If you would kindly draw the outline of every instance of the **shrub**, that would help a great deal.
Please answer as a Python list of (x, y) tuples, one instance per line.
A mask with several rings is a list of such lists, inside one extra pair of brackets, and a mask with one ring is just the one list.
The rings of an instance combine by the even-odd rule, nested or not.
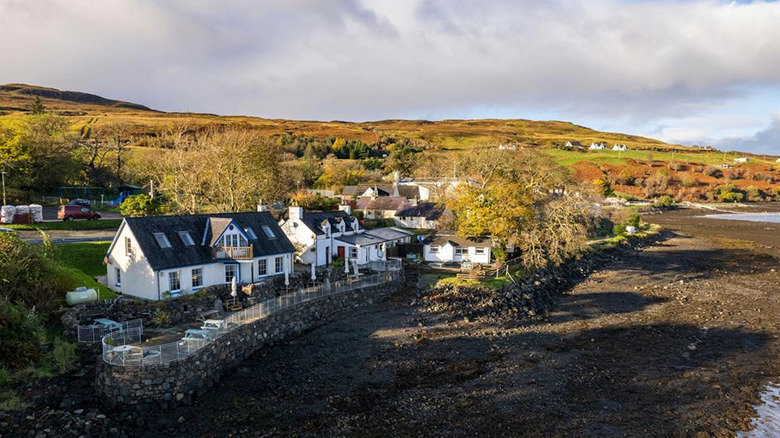
[(144, 194), (140, 194), (136, 195), (130, 196), (124, 200), (120, 206), (120, 213), (124, 216), (135, 217), (152, 216), (160, 213), (160, 204), (156, 199)]
[(22, 303), (13, 303), (6, 300), (0, 302), (0, 364), (13, 370), (24, 368), (38, 360), (41, 355), (40, 345), (46, 338), (43, 317), (34, 307), (28, 308)]
[(52, 354), (52, 363), (54, 366), (54, 371), (61, 373), (70, 370), (76, 362), (78, 358), (78, 355), (76, 351), (76, 345), (61, 338), (55, 338), (54, 340)]
[(659, 200), (654, 203), (654, 207), (664, 209), (672, 208), (674, 205), (673, 201), (671, 197), (667, 195), (663, 197)]
[(167, 326), (171, 324), (172, 320), (170, 312), (160, 311), (156, 311), (152, 316), (152, 325), (159, 327)]
[(719, 169), (711, 166), (704, 169), (704, 175), (709, 176), (715, 178), (722, 178), (723, 174), (723, 172)]
[(614, 226), (612, 230), (613, 235), (618, 236), (623, 236), (626, 234), (626, 230), (627, 226), (624, 224), (618, 224)]
[(640, 221), (640, 215), (637, 213), (633, 213), (626, 219), (625, 224), (625, 225), (630, 226), (634, 226), (635, 228), (639, 227)]

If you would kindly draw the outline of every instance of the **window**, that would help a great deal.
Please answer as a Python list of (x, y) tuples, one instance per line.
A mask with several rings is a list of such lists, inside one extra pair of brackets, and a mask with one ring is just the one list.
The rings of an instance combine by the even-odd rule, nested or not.
[(231, 283), (233, 278), (235, 277), (238, 282), (238, 265), (236, 264), (226, 264), (225, 267), (225, 283)]
[(439, 246), (431, 246), (429, 250), (430, 253), (437, 253), (439, 250)]
[(283, 272), (283, 257), (276, 257), (275, 260), (275, 271), (276, 273), (280, 273)]
[(459, 255), (468, 254), (468, 248), (460, 247), (455, 247), (454, 250), (454, 254)]
[(164, 233), (153, 233), (154, 236), (158, 244), (161, 248), (171, 248), (171, 245), (167, 237)]
[(268, 225), (262, 225), (262, 228), (267, 237), (272, 239), (276, 237), (272, 230), (271, 229)]
[(180, 238), (185, 246), (194, 246), (194, 242), (188, 231), (179, 231), (178, 234)]
[(356, 247), (350, 247), (349, 257), (352, 259), (356, 259), (358, 255), (358, 251)]
[(121, 287), (121, 271), (119, 268), (115, 268), (115, 285)]
[(485, 248), (476, 248), (475, 250), (475, 254), (480, 255), (484, 255), (485, 253)]
[(180, 276), (180, 272), (178, 271), (172, 271), (174, 272), (169, 272), (169, 290), (170, 292), (177, 291), (181, 289)]
[(248, 228), (245, 230), (249, 236), (252, 240), (257, 240), (257, 237), (253, 229), (252, 228)]
[(201, 268), (194, 268), (196, 269), (192, 269), (192, 286), (193, 288), (202, 287), (203, 285), (203, 269)]
[(267, 275), (267, 266), (268, 264), (266, 259), (260, 259), (258, 262), (258, 274), (259, 276), (263, 276)]
[(133, 256), (132, 241), (130, 237), (126, 237), (125, 240), (125, 252), (127, 256)]

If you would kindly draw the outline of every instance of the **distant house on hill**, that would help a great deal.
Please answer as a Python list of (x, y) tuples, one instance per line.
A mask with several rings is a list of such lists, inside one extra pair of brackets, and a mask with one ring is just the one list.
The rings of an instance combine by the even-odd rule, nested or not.
[(745, 163), (749, 162), (749, 158), (745, 157), (735, 158), (734, 161), (736, 163)]
[(581, 148), (582, 146), (582, 144), (578, 141), (568, 141), (565, 143), (565, 147), (568, 148)]
[(502, 144), (498, 146), (499, 151), (500, 150), (504, 150), (515, 151), (517, 150), (517, 146), (515, 145), (510, 145)]
[(778, 158), (776, 162), (779, 163), (780, 163), (780, 157), (779, 160)]
[(106, 254), (107, 283), (110, 288), (122, 294), (153, 300), (159, 300), (173, 296), (191, 293), (207, 286), (218, 284), (228, 284), (235, 277), (238, 282), (251, 283), (269, 276), (292, 274), (294, 246), (282, 231), (269, 211), (257, 212), (124, 218)]
[(628, 149), (625, 145), (621, 144), (614, 144), (612, 148), (613, 151), (627, 151)]
[(588, 149), (591, 150), (604, 150), (606, 149), (606, 145), (603, 143), (592, 143), (589, 147)]

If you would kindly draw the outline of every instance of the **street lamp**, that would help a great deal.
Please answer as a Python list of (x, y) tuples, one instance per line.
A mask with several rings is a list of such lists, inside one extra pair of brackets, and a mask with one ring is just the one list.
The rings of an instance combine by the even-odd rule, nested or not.
[(3, 202), (3, 206), (7, 205), (6, 204), (6, 200), (5, 181), (4, 181), (6, 173), (8, 172), (3, 171), (1, 172), (0, 172), (2, 176), (2, 186)]

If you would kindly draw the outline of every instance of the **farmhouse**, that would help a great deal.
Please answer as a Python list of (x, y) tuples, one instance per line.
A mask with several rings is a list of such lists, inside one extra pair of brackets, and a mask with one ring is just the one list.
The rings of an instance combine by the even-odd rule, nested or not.
[(423, 257), (426, 262), (455, 263), (470, 262), (480, 264), (490, 264), (492, 243), (491, 239), (485, 238), (468, 239), (446, 234), (438, 234), (430, 239), (425, 241), (423, 248)]
[(292, 273), (292, 257), (295, 249), (278, 225), (270, 212), (249, 212), (205, 215), (190, 215), (125, 218), (119, 228), (109, 248), (106, 258), (108, 286), (119, 293), (152, 300), (157, 300), (194, 292), (206, 286), (230, 283), (234, 276), (238, 282), (254, 282), (268, 276), (281, 275), (287, 276)]
[(613, 151), (626, 151), (629, 149), (623, 144), (614, 144), (612, 148)]
[(589, 147), (588, 149), (591, 150), (604, 150), (606, 149), (606, 145), (603, 143), (592, 143)]

